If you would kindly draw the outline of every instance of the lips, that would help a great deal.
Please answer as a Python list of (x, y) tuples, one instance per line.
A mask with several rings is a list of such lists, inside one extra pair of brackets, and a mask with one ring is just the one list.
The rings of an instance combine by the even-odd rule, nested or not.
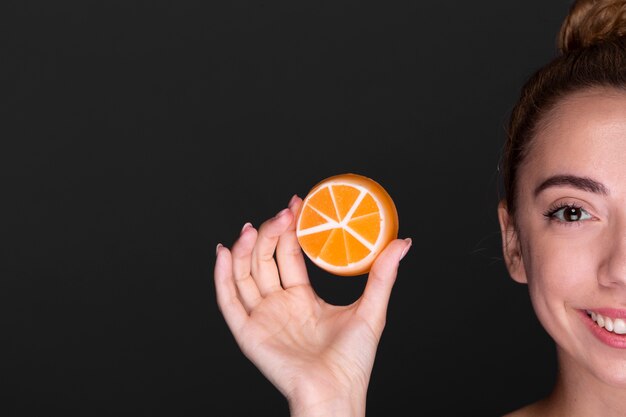
[(607, 316), (601, 314), (590, 310), (586, 310), (587, 315), (595, 322), (595, 324), (601, 328), (604, 328), (606, 331), (621, 335), (626, 334), (626, 320), (621, 318), (614, 318)]

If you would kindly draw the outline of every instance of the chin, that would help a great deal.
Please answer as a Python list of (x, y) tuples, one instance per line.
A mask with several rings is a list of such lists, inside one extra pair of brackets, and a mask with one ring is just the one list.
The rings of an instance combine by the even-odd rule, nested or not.
[(626, 389), (626, 359), (619, 364), (611, 363), (605, 363), (600, 365), (602, 368), (598, 370), (600, 372), (596, 372), (596, 376), (603, 382), (607, 385), (610, 386), (621, 389)]

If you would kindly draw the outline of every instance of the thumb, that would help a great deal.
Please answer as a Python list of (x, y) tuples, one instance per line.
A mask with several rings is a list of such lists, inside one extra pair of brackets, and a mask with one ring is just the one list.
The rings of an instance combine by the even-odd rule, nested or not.
[(400, 260), (404, 257), (411, 246), (412, 242), (410, 238), (402, 240), (398, 239), (391, 241), (383, 251), (379, 254), (371, 268), (363, 294), (360, 299), (357, 311), (372, 327), (376, 332), (379, 337), (385, 325), (387, 308), (391, 292), (396, 279), (399, 264)]

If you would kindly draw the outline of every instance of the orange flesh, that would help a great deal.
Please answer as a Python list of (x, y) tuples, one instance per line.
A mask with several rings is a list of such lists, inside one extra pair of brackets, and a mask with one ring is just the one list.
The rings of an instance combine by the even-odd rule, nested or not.
[(371, 213), (371, 214), (355, 218), (348, 222), (348, 226), (373, 245), (380, 234), (380, 227), (381, 219), (379, 213)]

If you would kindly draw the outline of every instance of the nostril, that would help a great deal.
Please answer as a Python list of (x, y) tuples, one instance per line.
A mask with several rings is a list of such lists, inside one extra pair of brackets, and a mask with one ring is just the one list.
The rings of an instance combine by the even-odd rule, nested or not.
[(599, 272), (599, 283), (605, 286), (622, 286), (626, 287), (626, 238), (622, 238), (620, 239), (615, 239), (613, 244), (609, 246), (609, 250), (605, 261), (601, 266)]

